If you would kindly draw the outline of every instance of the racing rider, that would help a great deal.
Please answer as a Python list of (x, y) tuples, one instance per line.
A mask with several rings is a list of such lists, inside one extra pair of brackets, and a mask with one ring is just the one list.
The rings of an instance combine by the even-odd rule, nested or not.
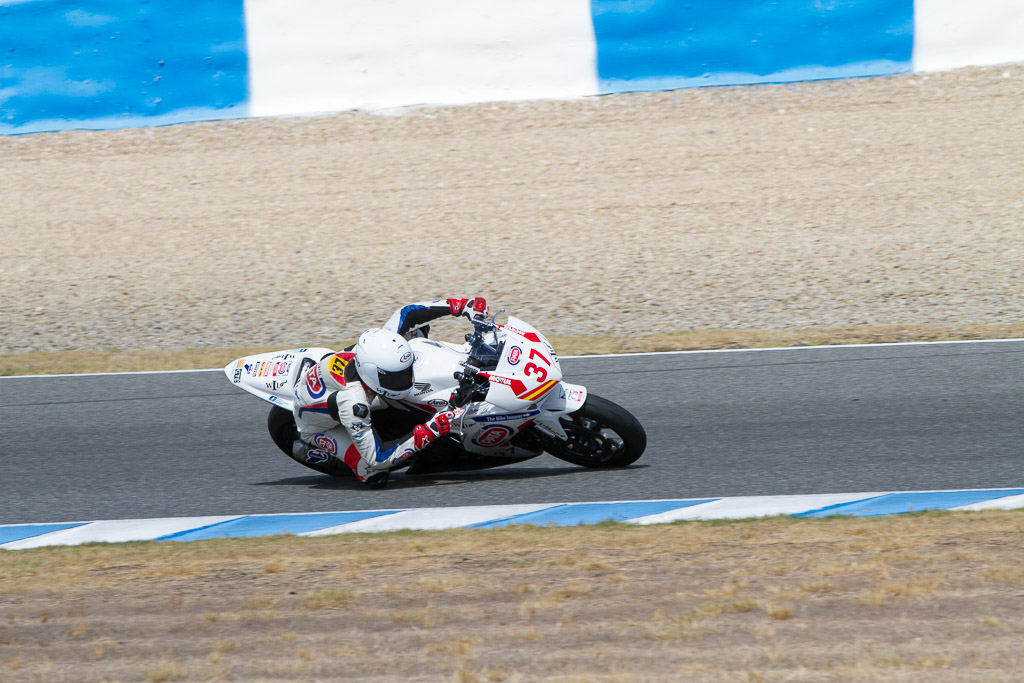
[(355, 472), (358, 479), (377, 489), (387, 484), (390, 470), (400, 465), (439, 437), (450, 433), (453, 421), (461, 412), (444, 411), (435, 414), (423, 424), (416, 425), (410, 435), (393, 446), (385, 448), (371, 424), (371, 405), (376, 397), (399, 402), (413, 393), (413, 352), (404, 337), (413, 327), (446, 315), (483, 319), (487, 312), (486, 300), (478, 296), (474, 299), (449, 299), (407, 305), (394, 313), (383, 328), (370, 329), (363, 333), (352, 351), (329, 354), (302, 371), (296, 384), (293, 412), (299, 436), (293, 447), (293, 457), (302, 462), (320, 463), (332, 458), (340, 459)]

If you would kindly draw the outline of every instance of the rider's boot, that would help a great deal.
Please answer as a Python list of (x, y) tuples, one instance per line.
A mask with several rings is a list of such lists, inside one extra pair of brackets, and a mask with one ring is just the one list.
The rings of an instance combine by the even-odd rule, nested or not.
[(383, 471), (371, 475), (364, 480), (364, 483), (372, 489), (377, 489), (384, 488), (389, 482), (389, 471)]
[(385, 487), (388, 483), (389, 479), (389, 470), (372, 467), (361, 458), (358, 459), (354, 467), (351, 466), (357, 478), (371, 488), (377, 489)]

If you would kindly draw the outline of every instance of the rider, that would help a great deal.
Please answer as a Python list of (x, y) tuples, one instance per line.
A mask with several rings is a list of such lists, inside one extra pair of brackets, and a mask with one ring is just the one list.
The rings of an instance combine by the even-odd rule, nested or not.
[(407, 305), (395, 312), (383, 327), (368, 330), (361, 335), (353, 350), (329, 354), (302, 371), (296, 385), (293, 412), (300, 439), (293, 445), (293, 456), (302, 462), (321, 463), (331, 458), (340, 459), (355, 472), (358, 479), (373, 487), (381, 487), (387, 483), (389, 472), (439, 437), (450, 433), (452, 420), (461, 412), (445, 411), (434, 414), (424, 423), (415, 426), (411, 434), (396, 445), (385, 449), (371, 424), (371, 405), (376, 397), (399, 401), (411, 395), (414, 382), (413, 369), (414, 355), (404, 336), (414, 327), (445, 315), (466, 315), (472, 319), (482, 319), (487, 313), (486, 302), (481, 296), (471, 300), (453, 298)]

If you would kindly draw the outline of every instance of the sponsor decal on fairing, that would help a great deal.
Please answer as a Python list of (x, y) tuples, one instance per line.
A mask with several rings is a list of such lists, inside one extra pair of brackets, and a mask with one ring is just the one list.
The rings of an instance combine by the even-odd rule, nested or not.
[(508, 439), (514, 434), (514, 430), (503, 425), (493, 425), (483, 430), (472, 438), (472, 442), (480, 446), (487, 447), (497, 446)]
[(508, 422), (521, 420), (538, 415), (542, 411), (538, 410), (526, 412), (498, 415), (476, 416), (472, 418), (474, 422), (482, 423), (493, 422)]
[(538, 334), (534, 332), (527, 332), (515, 327), (511, 325), (506, 325), (501, 328), (513, 333), (535, 343), (541, 343), (542, 341)]
[(507, 360), (510, 365), (517, 365), (521, 361), (522, 355), (522, 349), (518, 346), (512, 346), (509, 352)]
[(536, 401), (558, 384), (558, 380), (550, 380), (537, 387), (537, 388), (518, 395), (518, 398), (531, 401)]
[(509, 386), (517, 396), (526, 391), (525, 384), (520, 380), (490, 373), (485, 373), (481, 372), (479, 374), (488, 378), (490, 382), (507, 386)]

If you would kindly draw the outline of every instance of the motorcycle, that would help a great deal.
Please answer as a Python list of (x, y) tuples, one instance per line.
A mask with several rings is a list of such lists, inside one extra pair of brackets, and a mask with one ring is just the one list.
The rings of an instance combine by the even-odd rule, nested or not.
[[(377, 397), (371, 407), (373, 426), (383, 441), (404, 438), (414, 425), (426, 421), (434, 412), (452, 410), (458, 415), (450, 435), (428, 446), (401, 465), (411, 475), (483, 469), (521, 462), (547, 453), (568, 463), (591, 468), (622, 468), (634, 463), (646, 449), (646, 432), (629, 410), (590, 392), (584, 386), (563, 381), (559, 359), (551, 344), (536, 328), (511, 315), (505, 324), (497, 324), (497, 314), (490, 320), (472, 320), (474, 330), (462, 345), (429, 339), (429, 324), (415, 329), (406, 335), (414, 356), (414, 394), (400, 403)], [(326, 348), (299, 348), (244, 357), (229, 363), (224, 370), (232, 384), (272, 404), (267, 424), (272, 440), (285, 454), (311, 469), (333, 476), (352, 476), (351, 470), (338, 459), (305, 461), (292, 454), (292, 444), (298, 437), (292, 410), (296, 383), (309, 368), (334, 351)]]

